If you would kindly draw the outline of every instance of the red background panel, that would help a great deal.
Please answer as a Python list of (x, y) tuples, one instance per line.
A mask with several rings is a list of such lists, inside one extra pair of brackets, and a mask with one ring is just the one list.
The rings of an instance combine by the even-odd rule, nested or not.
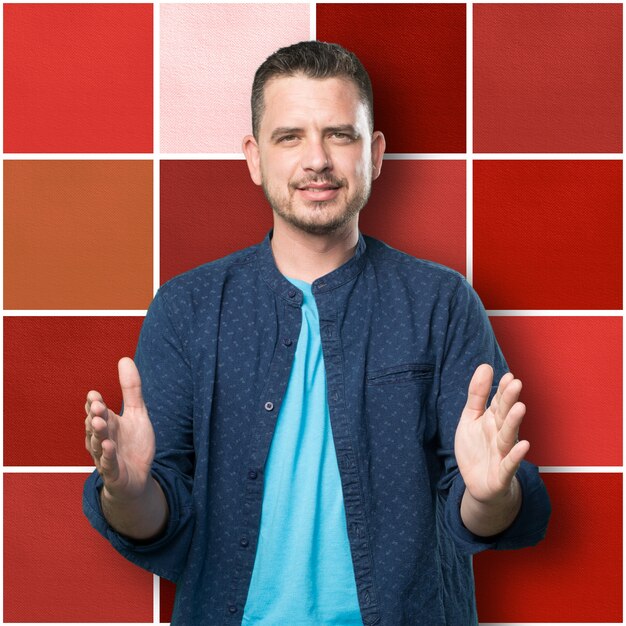
[(542, 474), (550, 495), (553, 511), (545, 540), (534, 547), (517, 551), (488, 551), (475, 556), (474, 561), (478, 615), (480, 623), (533, 622), (555, 623), (570, 622), (622, 622), (622, 476), (618, 474), (579, 474)]
[[(246, 164), (241, 161), (168, 161), (161, 161), (161, 282), (181, 272), (244, 247), (260, 242), (272, 225), (272, 211), (260, 188), (251, 182)], [(465, 161), (405, 161), (387, 160), (380, 176), (374, 183), (371, 199), (360, 215), (360, 227), (362, 231), (412, 255), (436, 261), (464, 272), (466, 259), (465, 210)]]
[(622, 152), (622, 3), (586, 3), (578, 4), (530, 3), (480, 3), (473, 6), (474, 40), (473, 44), (474, 150), (478, 152)]
[(153, 86), (153, 4), (70, 4), (4, 4), (4, 152), (54, 152), (152, 152), (153, 115), (152, 110)]
[(173, 610), (176, 587), (174, 583), (165, 579), (160, 579), (160, 622), (170, 622), (171, 620)]
[(84, 447), (84, 405), (87, 392), (92, 389), (100, 391), (108, 406), (116, 412), (120, 410), (122, 397), (117, 376), (117, 362), (123, 356), (133, 356), (143, 317), (4, 317), (4, 465), (44, 466), (49, 465), (91, 465), (92, 460)]
[(528, 458), (537, 465), (550, 466), (622, 465), (622, 317), (492, 317), (491, 322), (511, 371), (522, 380), (524, 386), (521, 399), (528, 407), (521, 430), (521, 437), (529, 440), (531, 445)]
[(465, 152), (466, 138), (466, 3), (446, 3), (442, 4), (317, 4), (317, 40), (339, 43), (355, 53), (366, 67), (372, 81), (375, 101), (375, 127), (386, 135), (388, 152), (428, 153)]
[(474, 286), (488, 309), (622, 309), (622, 163), (618, 161), (599, 161), (511, 160), (503, 161), (474, 161)]
[(152, 622), (152, 575), (125, 560), (91, 527), (81, 511), (81, 493), (86, 474), (4, 474), (4, 622)]

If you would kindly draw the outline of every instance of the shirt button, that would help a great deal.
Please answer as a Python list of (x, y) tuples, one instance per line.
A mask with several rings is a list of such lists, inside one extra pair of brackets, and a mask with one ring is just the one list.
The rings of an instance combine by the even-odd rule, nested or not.
[(274, 405), (271, 401), (267, 401), (264, 406), (265, 410), (270, 411), (272, 411), (274, 407)]
[(283, 344), (288, 347), (292, 345), (293, 342), (292, 339), (288, 338), (284, 338), (283, 340)]
[(237, 611), (237, 607), (233, 605), (230, 605), (228, 608), (229, 612), (232, 614), (236, 613)]
[(297, 292), (296, 291), (295, 289), (291, 289), (288, 291), (288, 295), (290, 298), (294, 298), (295, 297)]
[(254, 470), (250, 470), (248, 473), (248, 478), (252, 480), (256, 479), (258, 475), (256, 471)]
[(247, 547), (249, 544), (249, 542), (247, 538), (246, 537), (242, 537), (240, 540), (240, 545), (243, 547)]

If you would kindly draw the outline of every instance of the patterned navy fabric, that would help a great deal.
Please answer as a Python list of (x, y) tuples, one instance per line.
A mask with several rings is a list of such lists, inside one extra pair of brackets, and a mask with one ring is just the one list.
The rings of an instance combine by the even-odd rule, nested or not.
[[(473, 535), (462, 524), (459, 504), (465, 488), (453, 455), (454, 436), (473, 371), (483, 361), (494, 366), (496, 382), (508, 370), (478, 296), (459, 273), (431, 262), (413, 258), (361, 233), (355, 255), (340, 267), (311, 284), (319, 314), (330, 414), (344, 497), (347, 526), (361, 613), (365, 626), (468, 625), (477, 623), (471, 555), (486, 548), (507, 549), (531, 545), (543, 538), (551, 508), (536, 467), (524, 461), (517, 475), (523, 491), (523, 506), (512, 526), (495, 537), (484, 538)], [(83, 509), (93, 525), (127, 559), (178, 584), (172, 624), (190, 626), (240, 625), (255, 558), (263, 493), (264, 465), (285, 391), (300, 330), (303, 294), (278, 271), (270, 246), (271, 230), (263, 242), (178, 276), (160, 287), (145, 319), (136, 355), (145, 399), (156, 432), (157, 452), (152, 471), (166, 495), (171, 512), (163, 535), (148, 543), (133, 542), (112, 531), (101, 514), (98, 495), (102, 482), (96, 471), (86, 480)]]

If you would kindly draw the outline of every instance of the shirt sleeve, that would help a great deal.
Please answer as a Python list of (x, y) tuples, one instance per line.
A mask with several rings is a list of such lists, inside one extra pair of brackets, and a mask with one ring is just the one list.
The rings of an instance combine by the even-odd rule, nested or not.
[(142, 392), (155, 433), (156, 451), (151, 473), (163, 489), (169, 508), (169, 518), (165, 531), (152, 541), (134, 541), (116, 532), (107, 522), (102, 513), (99, 494), (103, 483), (97, 471), (93, 472), (85, 483), (83, 495), (83, 510), (92, 525), (125, 557), (136, 564), (165, 578), (176, 581), (184, 568), (193, 532), (193, 506), (191, 494), (195, 459), (193, 444), (193, 381), (190, 365), (185, 355), (183, 343), (170, 317), (162, 288), (156, 295), (148, 311), (142, 327), (135, 358), (142, 382)]
[(477, 294), (466, 280), (462, 277), (450, 305), (448, 329), (440, 370), (437, 409), (440, 444), (439, 454), (444, 466), (438, 489), (439, 518), (444, 530), (461, 552), (472, 554), (487, 549), (507, 549), (520, 548), (536, 544), (545, 536), (551, 509), (546, 489), (536, 466), (524, 460), (516, 475), (521, 486), (522, 498), (521, 509), (512, 524), (502, 532), (491, 537), (481, 537), (470, 532), (463, 524), (460, 513), (461, 500), (465, 490), (465, 484), (457, 466), (454, 454), (454, 439), (457, 425), (466, 402), (468, 385), (475, 370), (481, 363), (489, 363), (494, 369), (494, 384), (491, 390), (489, 402), (497, 390), (499, 380), (509, 369), (497, 343), (487, 315)]

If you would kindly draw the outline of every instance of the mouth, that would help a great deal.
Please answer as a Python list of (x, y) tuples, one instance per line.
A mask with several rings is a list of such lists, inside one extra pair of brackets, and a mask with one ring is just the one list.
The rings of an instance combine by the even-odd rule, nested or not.
[(321, 202), (334, 199), (339, 193), (340, 185), (338, 184), (326, 182), (319, 183), (308, 182), (296, 187), (297, 192), (305, 199), (310, 201)]

